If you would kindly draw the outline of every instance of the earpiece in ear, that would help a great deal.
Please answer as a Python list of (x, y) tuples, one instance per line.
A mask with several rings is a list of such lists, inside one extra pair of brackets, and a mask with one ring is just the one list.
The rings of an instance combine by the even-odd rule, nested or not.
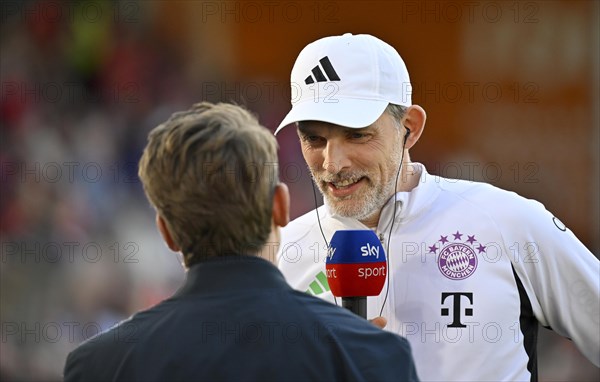
[(404, 144), (405, 144), (407, 139), (411, 132), (410, 129), (406, 128), (406, 133), (404, 137)]

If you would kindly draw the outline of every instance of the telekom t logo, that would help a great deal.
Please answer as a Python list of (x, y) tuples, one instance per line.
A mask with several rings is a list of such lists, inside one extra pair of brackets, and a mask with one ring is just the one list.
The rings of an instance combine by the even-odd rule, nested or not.
[[(461, 323), (461, 298), (462, 296), (466, 297), (471, 305), (473, 304), (473, 293), (461, 292), (442, 292), (441, 299), (442, 306), (447, 298), (447, 297), (452, 296), (453, 300), (452, 311), (453, 318), (453, 322), (446, 326), (451, 327), (457, 327), (462, 328), (467, 326)], [(464, 308), (464, 316), (473, 316), (473, 308)], [(441, 308), (441, 316), (449, 316), (450, 312), (449, 308)]]

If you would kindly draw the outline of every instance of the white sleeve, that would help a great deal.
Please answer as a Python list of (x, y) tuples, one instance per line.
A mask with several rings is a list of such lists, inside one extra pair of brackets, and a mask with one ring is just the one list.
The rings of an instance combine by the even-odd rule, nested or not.
[(546, 210), (541, 203), (523, 199), (524, 205), (515, 206), (520, 212), (514, 211), (522, 221), (514, 221), (509, 232), (503, 232), (505, 245), (514, 267), (529, 297), (534, 313), (541, 324), (572, 340), (580, 351), (596, 366), (600, 366), (600, 262), (577, 238), (563, 223)]

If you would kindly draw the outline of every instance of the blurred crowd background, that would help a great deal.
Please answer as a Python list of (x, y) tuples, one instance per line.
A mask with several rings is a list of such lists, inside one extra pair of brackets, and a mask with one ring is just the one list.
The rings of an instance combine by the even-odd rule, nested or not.
[[(262, 123), (273, 131), (290, 107), (289, 74), (297, 54), (307, 43), (324, 36), (349, 32), (374, 34), (394, 46), (405, 59), (413, 84), (413, 102), (422, 105), (428, 113), (427, 127), (417, 147), (412, 150), (412, 160), (424, 162), (432, 174), (488, 182), (540, 201), (566, 224), (597, 257), (600, 251), (599, 224), (599, 88), (600, 5), (595, 1), (225, 1), (8, 1), (1, 2), (0, 51), (1, 87), (0, 116), (0, 231), (2, 248), (0, 302), (2, 329), (0, 347), (0, 378), (5, 381), (60, 380), (65, 357), (80, 341), (171, 295), (185, 278), (180, 258), (163, 245), (154, 226), (154, 217), (137, 178), (137, 164), (149, 131), (173, 113), (201, 100), (237, 102), (257, 113)], [(541, 380), (599, 380), (599, 370), (581, 356), (570, 342), (541, 328), (539, 369)], [(311, 184), (292, 128), (279, 134), (282, 179), (291, 186), (293, 218), (314, 207)]]

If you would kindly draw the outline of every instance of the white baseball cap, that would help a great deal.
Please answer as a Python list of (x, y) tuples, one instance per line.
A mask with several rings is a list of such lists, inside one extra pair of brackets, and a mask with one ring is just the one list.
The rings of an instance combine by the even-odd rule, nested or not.
[(310, 120), (322, 121), (353, 128), (361, 128), (370, 125), (380, 117), (389, 103), (406, 106), (410, 106), (412, 89), (407, 69), (401, 57), (393, 47), (376, 37), (364, 34), (356, 35), (347, 33), (341, 36), (325, 37), (309, 44), (300, 52), (291, 72), (291, 81), (292, 109), (276, 129), (275, 135), (284, 127), (294, 122)]

